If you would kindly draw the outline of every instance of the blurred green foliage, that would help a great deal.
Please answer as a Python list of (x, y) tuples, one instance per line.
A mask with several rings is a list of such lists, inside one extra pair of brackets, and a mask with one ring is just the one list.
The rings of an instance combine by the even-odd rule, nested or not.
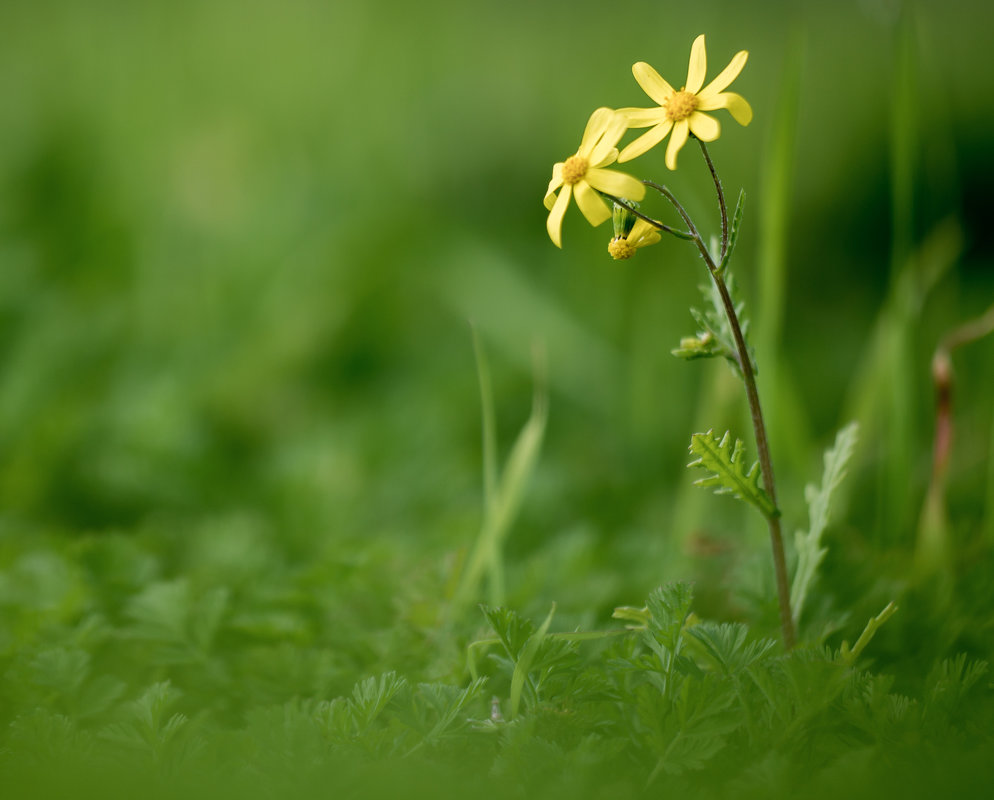
[[(913, 695), (934, 662), (960, 651), (990, 659), (994, 533), (994, 342), (985, 338), (955, 352), (955, 449), (946, 501), (955, 556), (939, 575), (914, 585), (909, 568), (930, 469), (933, 407), (929, 360), (942, 335), (986, 309), (994, 298), (989, 187), (994, 179), (994, 74), (986, 67), (994, 10), (975, 0), (728, 3), (508, 3), (182, 0), (138, 3), (9, 0), (0, 11), (0, 720), (10, 736), (53, 735), (52, 717), (112, 728), (163, 759), (180, 731), (210, 724), (267, 728), (269, 710), (295, 697), (330, 702), (369, 675), (393, 671), (462, 688), (446, 699), (420, 694), (429, 733), (467, 686), (461, 650), (486, 621), (474, 612), (438, 627), (482, 518), (480, 415), (470, 320), (490, 353), (501, 462), (530, 409), (532, 344), (545, 345), (551, 392), (541, 457), (505, 546), (507, 603), (537, 617), (557, 601), (556, 626), (601, 626), (615, 604), (638, 602), (670, 578), (696, 579), (696, 610), (717, 620), (748, 620), (760, 636), (776, 631), (776, 608), (763, 533), (741, 508), (694, 492), (684, 466), (692, 430), (747, 430), (739, 390), (724, 364), (684, 364), (669, 352), (694, 326), (688, 311), (705, 276), (686, 245), (668, 240), (620, 266), (605, 255), (608, 233), (567, 214), (563, 252), (548, 243), (541, 200), (552, 164), (571, 151), (592, 108), (643, 103), (629, 66), (643, 59), (680, 81), (692, 37), (706, 32), (712, 68), (743, 47), (751, 57), (736, 85), (756, 110), (750, 128), (728, 127), (711, 151), (728, 190), (750, 195), (734, 266), (752, 320), (787, 532), (807, 524), (802, 489), (820, 474), (822, 449), (849, 418), (862, 424), (847, 488), (848, 513), (833, 512), (822, 576), (807, 603), (812, 635), (837, 642), (898, 595), (903, 609), (873, 640), (874, 657)], [(661, 153), (643, 159), (699, 219), (718, 224), (703, 166), (685, 155), (679, 173), (666, 174)]]

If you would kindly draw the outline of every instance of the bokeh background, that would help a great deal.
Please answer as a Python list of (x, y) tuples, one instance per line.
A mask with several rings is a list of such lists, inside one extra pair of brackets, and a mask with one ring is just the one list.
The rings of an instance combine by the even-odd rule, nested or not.
[[(674, 577), (695, 578), (701, 612), (737, 619), (770, 584), (764, 528), (733, 502), (694, 489), (684, 467), (692, 431), (729, 428), (752, 442), (739, 389), (725, 364), (677, 361), (668, 351), (690, 333), (704, 269), (687, 244), (668, 240), (622, 265), (606, 257), (607, 226), (594, 230), (570, 209), (561, 252), (547, 240), (542, 199), (553, 163), (572, 153), (594, 107), (646, 104), (629, 68), (644, 59), (679, 85), (695, 35), (706, 33), (711, 77), (741, 48), (750, 60), (735, 85), (756, 112), (747, 129), (722, 114), (723, 133), (711, 150), (732, 199), (744, 187), (748, 203), (735, 266), (756, 346), (788, 530), (806, 525), (803, 485), (819, 477), (822, 450), (848, 419), (862, 421), (861, 443), (827, 567), (828, 604), (874, 612), (904, 585), (930, 474), (934, 402), (928, 363), (941, 336), (984, 311), (994, 299), (990, 188), (994, 180), (994, 75), (988, 61), (994, 10), (977, 0), (796, 2), (452, 2), (448, 0), (83, 2), (6, 2), (0, 11), (0, 593), (8, 623), (0, 648), (7, 657), (54, 625), (70, 626), (95, 606), (126, 628), (141, 619), (141, 602), (188, 603), (191, 617), (214, 586), (255, 599), (228, 628), (273, 647), (327, 645), (321, 661), (271, 655), (272, 684), (259, 660), (241, 689), (249, 697), (313, 689), (318, 672), (339, 689), (367, 670), (403, 663), (430, 673), (423, 645), (481, 520), (480, 404), (471, 322), (490, 358), (502, 459), (530, 411), (534, 348), (544, 349), (551, 409), (542, 454), (507, 543), (509, 603), (532, 613), (556, 599), (562, 624), (602, 624), (617, 603), (641, 604), (649, 588)], [(945, 511), (953, 574), (983, 561), (993, 541), (994, 340), (989, 337), (955, 351), (955, 450)], [(712, 186), (693, 146), (669, 175), (658, 151), (635, 162), (644, 176), (667, 181), (705, 228), (718, 231)], [(759, 606), (775, 631), (773, 597)]]

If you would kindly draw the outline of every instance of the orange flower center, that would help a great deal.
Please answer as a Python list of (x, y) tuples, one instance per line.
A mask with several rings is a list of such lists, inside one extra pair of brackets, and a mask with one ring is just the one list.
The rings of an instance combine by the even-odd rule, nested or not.
[(696, 109), (698, 101), (696, 94), (681, 90), (672, 94), (666, 104), (667, 115), (671, 121), (676, 122), (688, 118)]
[(570, 156), (564, 163), (562, 171), (562, 178), (565, 185), (574, 185), (583, 179), (588, 169), (589, 164), (587, 160), (578, 155)]
[(622, 260), (631, 258), (636, 253), (636, 248), (628, 243), (627, 239), (617, 238), (613, 238), (608, 246), (608, 253), (616, 260)]

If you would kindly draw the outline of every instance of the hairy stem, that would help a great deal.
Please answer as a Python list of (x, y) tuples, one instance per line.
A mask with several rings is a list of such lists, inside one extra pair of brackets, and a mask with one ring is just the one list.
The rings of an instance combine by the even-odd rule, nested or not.
[[(778, 506), (772, 461), (753, 366), (734, 305), (723, 278), (698, 233), (697, 242), (720, 295), (735, 341), (738, 361), (746, 390), (755, 436), (761, 472), (765, 488), (774, 505)], [(791, 650), (795, 641), (795, 631), (790, 605), (790, 590), (779, 513), (767, 516), (773, 555), (783, 638), (785, 649)], [(706, 146), (702, 140), (698, 140), (715, 186), (720, 208), (722, 224), (721, 260), (723, 260), (728, 246), (728, 215), (722, 186)]]
[(689, 240), (694, 239), (691, 233), (677, 230), (641, 212), (628, 201), (603, 192), (600, 192), (602, 196), (616, 204), (625, 208), (635, 216), (647, 222), (662, 232), (668, 233), (682, 239)]
[[(732, 331), (736, 349), (736, 358), (744, 383), (754, 430), (760, 467), (765, 490), (776, 507), (778, 504), (771, 456), (755, 378), (755, 373), (738, 317), (722, 273), (717, 266), (700, 233), (687, 212), (668, 188), (650, 181), (642, 182), (655, 189), (672, 204), (686, 224), (717, 288)], [(795, 631), (790, 606), (790, 592), (779, 512), (766, 516), (771, 538), (782, 632), (785, 649), (792, 649), (795, 642)], [(727, 249), (727, 209), (718, 177), (703, 142), (700, 143), (716, 186), (722, 213), (723, 227), (722, 257)]]
[(729, 235), (729, 225), (727, 205), (725, 199), (721, 182), (717, 175), (716, 171), (708, 150), (704, 141), (700, 139), (697, 139), (713, 180), (716, 190), (721, 216), (722, 231), (721, 250), (719, 262), (723, 262), (728, 249)]

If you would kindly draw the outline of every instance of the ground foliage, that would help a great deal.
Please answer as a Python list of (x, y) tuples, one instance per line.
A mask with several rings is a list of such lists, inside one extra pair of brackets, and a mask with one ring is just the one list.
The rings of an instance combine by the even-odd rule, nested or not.
[[(145, 581), (149, 559), (127, 539), (104, 537), (44, 563), (25, 553), (2, 575), (5, 612), (18, 643), (7, 640), (3, 658), (1, 775), (3, 784), (42, 794), (76, 785), (124, 792), (150, 778), (163, 794), (212, 786), (253, 796), (285, 796), (287, 791), (371, 794), (403, 786), (445, 796), (468, 790), (499, 795), (585, 796), (592, 788), (614, 796), (654, 796), (671, 791), (705, 791), (716, 796), (758, 796), (768, 791), (828, 793), (842, 785), (857, 793), (884, 780), (903, 781), (918, 790), (940, 784), (963, 788), (989, 777), (994, 697), (987, 662), (964, 654), (940, 660), (910, 694), (895, 689), (895, 674), (871, 669), (872, 641), (857, 662), (849, 648), (810, 643), (786, 655), (774, 639), (754, 635), (745, 624), (700, 620), (693, 611), (693, 585), (682, 581), (652, 591), (645, 607), (619, 613), (630, 623), (593, 631), (556, 631), (554, 607), (539, 624), (507, 608), (482, 607), (483, 635), (466, 643), (458, 629), (427, 631), (450, 656), (445, 679), (424, 680), (439, 663), (415, 662), (349, 682), (377, 634), (336, 636), (314, 605), (306, 572), (229, 587), (198, 585), (186, 579)], [(273, 585), (284, 582), (282, 602), (273, 605)], [(115, 582), (101, 579), (112, 563)], [(43, 573), (61, 578), (42, 586)], [(392, 647), (406, 635), (394, 629)]]

